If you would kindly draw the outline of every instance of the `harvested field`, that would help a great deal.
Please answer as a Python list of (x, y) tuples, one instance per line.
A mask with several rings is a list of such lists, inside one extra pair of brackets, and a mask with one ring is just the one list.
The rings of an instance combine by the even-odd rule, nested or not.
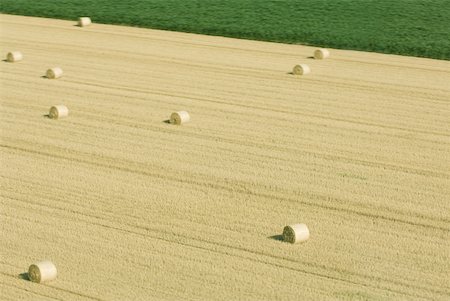
[[(1, 62), (0, 166), (0, 291), (3, 300), (421, 300), (449, 300), (450, 201), (450, 62), (361, 52), (333, 50), (327, 60), (311, 60), (315, 48), (97, 24), (82, 29), (69, 21), (2, 15), (0, 47), (4, 56), (11, 51), (22, 51), (24, 60), (16, 63)], [(58, 268), (57, 280), (39, 285), (23, 279), (30, 264), (48, 259)], [(285, 225), (307, 223), (311, 236), (307, 242), (293, 245), (279, 240)], [(45, 116), (51, 106), (65, 104), (71, 112), (65, 119), (52, 120)], [(178, 126), (165, 122), (172, 112), (188, 110), (191, 122)], [(290, 74), (293, 65), (306, 62), (313, 71), (303, 78)], [(56, 66), (62, 67), (65, 75), (56, 81), (45, 78), (45, 70)]]

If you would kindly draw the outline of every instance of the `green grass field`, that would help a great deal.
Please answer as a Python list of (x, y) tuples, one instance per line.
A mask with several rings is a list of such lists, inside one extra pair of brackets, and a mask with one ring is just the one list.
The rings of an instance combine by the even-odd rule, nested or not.
[(119, 0), (39, 0), (1, 0), (0, 10), (4, 13), (75, 20), (79, 16), (91, 16), (94, 22), (112, 24), (119, 24), (204, 34), (288, 43), (295, 43), (327, 47), (380, 52), (450, 60), (450, 5), (448, 1), (442, 0), (413, 1), (409, 0), (333, 0), (231, 0), (225, 1), (211, 0), (136, 0), (131, 2)]

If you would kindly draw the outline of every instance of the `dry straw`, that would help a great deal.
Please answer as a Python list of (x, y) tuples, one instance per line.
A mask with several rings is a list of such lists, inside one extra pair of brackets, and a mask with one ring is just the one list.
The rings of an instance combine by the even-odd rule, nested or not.
[(8, 52), (6, 60), (9, 62), (14, 62), (21, 61), (23, 58), (23, 54), (20, 52), (18, 51)]
[(49, 69), (48, 69), (46, 73), (46, 77), (50, 79), (56, 79), (61, 77), (63, 73), (63, 70), (61, 68), (57, 67)]
[(329, 57), (330, 55), (330, 54), (329, 50), (321, 48), (314, 51), (314, 58), (317, 59), (324, 59)]
[(69, 112), (68, 108), (64, 105), (55, 105), (57, 106), (52, 106), (49, 111), (49, 118), (54, 119), (62, 118), (63, 117), (67, 117)]
[(301, 242), (305, 241), (309, 239), (310, 233), (308, 227), (304, 224), (293, 224), (295, 225), (291, 225), (284, 227), (283, 234), (283, 240), (290, 243), (294, 243)]
[(171, 114), (170, 119), (170, 123), (180, 125), (180, 124), (188, 122), (190, 120), (190, 116), (188, 112), (184, 111), (178, 111), (180, 112), (175, 112)]
[(29, 268), (28, 275), (29, 279), (33, 282), (40, 283), (50, 281), (56, 279), (57, 275), (57, 270), (54, 264), (50, 261), (43, 261), (31, 265)]
[(295, 66), (294, 66), (293, 70), (293, 74), (296, 75), (302, 75), (309, 74), (311, 71), (310, 67), (308, 65), (304, 64), (300, 64)]
[(90, 18), (88, 17), (80, 17), (78, 20), (78, 26), (83, 27), (90, 25), (92, 23)]

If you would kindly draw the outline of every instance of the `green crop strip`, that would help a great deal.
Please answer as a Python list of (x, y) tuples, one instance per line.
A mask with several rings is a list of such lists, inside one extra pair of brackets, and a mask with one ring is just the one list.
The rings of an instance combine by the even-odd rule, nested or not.
[(80, 16), (90, 16), (95, 23), (117, 24), (230, 37), (337, 48), (379, 52), (450, 60), (450, 5), (448, 1), (442, 0), (415, 1), (407, 0), (332, 0), (200, 0), (136, 0), (132, 1), (112, 0), (39, 0), (3, 0), (0, 4), (0, 11), (4, 13), (76, 20)]

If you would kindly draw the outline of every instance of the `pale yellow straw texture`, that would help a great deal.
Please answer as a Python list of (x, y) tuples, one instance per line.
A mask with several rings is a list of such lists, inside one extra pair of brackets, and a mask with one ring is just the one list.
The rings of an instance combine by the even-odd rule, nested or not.
[[(28, 59), (19, 64), (1, 63), (0, 125), (0, 292), (10, 300), (415, 300), (449, 300), (450, 201), (450, 62), (444, 61), (332, 49), (332, 60), (309, 59), (316, 48), (98, 24), (85, 32), (68, 21), (1, 15), (0, 49), (21, 49)], [(20, 278), (30, 264), (44, 257), (58, 264), (58, 278), (41, 286)], [(281, 241), (283, 226), (305, 222), (312, 234), (306, 243), (291, 244)], [(60, 123), (45, 117), (51, 105), (62, 103), (70, 109), (70, 116)], [(185, 126), (174, 126), (164, 121), (176, 110), (187, 110), (193, 119)], [(48, 66), (62, 66), (67, 76), (62, 80), (46, 80), (41, 73)], [(306, 62), (314, 72), (304, 77), (293, 76), (289, 67)]]

